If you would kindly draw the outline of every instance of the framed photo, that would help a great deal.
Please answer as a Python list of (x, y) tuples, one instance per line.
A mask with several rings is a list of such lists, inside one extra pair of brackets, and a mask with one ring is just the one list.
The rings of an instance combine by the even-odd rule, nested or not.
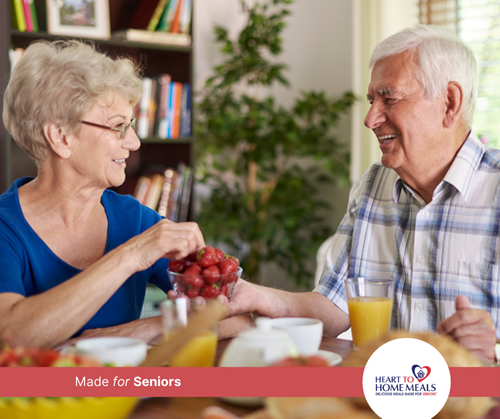
[(47, 0), (48, 32), (52, 34), (101, 39), (108, 39), (110, 36), (109, 11), (109, 5), (108, 0)]

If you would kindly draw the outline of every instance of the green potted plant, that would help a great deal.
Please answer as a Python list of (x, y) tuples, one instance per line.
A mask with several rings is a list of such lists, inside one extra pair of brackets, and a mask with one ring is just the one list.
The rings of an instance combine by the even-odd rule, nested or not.
[(288, 276), (295, 279), (297, 285), (307, 285), (312, 276), (307, 267), (317, 248), (332, 233), (325, 220), (317, 211), (329, 206), (316, 191), (319, 183), (348, 182), (349, 166), (349, 153), (347, 145), (335, 138), (334, 131), (342, 114), (350, 108), (356, 98), (349, 91), (338, 98), (330, 98), (323, 92), (303, 92), (289, 109), (277, 105), (273, 97), (265, 92), (274, 83), (289, 86), (284, 74), (286, 66), (271, 59), (282, 52), (282, 33), (292, 0), (271, 0), (249, 6), (241, 2), (247, 21), (236, 40), (229, 39), (227, 30), (219, 26), (215, 26), (215, 34), (225, 58), (223, 63), (214, 68), (214, 74), (206, 82), (197, 104), (196, 138), (198, 181), (210, 185), (211, 195), (200, 202), (198, 221), (207, 240), (230, 245), (240, 258), (246, 278), (258, 283), (261, 263), (272, 261), (284, 268)]

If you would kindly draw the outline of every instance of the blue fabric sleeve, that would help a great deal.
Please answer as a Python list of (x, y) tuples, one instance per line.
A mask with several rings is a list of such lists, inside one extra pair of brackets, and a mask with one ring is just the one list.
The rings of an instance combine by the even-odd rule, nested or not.
[(20, 294), (26, 297), (26, 294), (22, 279), (23, 261), (19, 253), (21, 251), (12, 240), (12, 236), (6, 233), (10, 228), (0, 221), (1, 226), (0, 231), (0, 267), (1, 271), (0, 276), (0, 293), (5, 292), (11, 292)]

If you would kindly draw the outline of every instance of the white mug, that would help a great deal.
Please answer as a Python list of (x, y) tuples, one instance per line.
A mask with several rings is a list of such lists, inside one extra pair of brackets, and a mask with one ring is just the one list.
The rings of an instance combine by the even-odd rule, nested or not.
[(276, 318), (270, 320), (272, 327), (278, 329), (283, 330), (287, 332), (297, 348), (300, 354), (306, 356), (315, 355), (318, 351), (320, 346), (323, 333), (323, 322), (317, 319), (307, 318)]

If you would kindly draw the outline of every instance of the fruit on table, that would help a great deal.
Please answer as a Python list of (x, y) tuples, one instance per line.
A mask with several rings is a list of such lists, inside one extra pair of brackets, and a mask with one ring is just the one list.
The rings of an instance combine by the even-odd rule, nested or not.
[(215, 248), (210, 246), (207, 246), (197, 252), (193, 252), (183, 259), (169, 262), (169, 271), (175, 274), (182, 274), (182, 276), (174, 276), (173, 281), (175, 282), (177, 291), (191, 298), (195, 298), (200, 295), (205, 298), (214, 298), (219, 294), (228, 295), (229, 284), (237, 281), (240, 262), (236, 257), (226, 253), (219, 248)]
[(30, 366), (35, 367), (96, 367), (102, 366), (102, 364), (93, 358), (82, 357), (75, 354), (67, 354), (63, 355), (55, 350), (49, 349), (25, 348), (21, 347), (13, 348), (5, 347), (0, 353), (0, 367), (26, 367)]
[(328, 361), (322, 357), (315, 355), (310, 356), (306, 356), (288, 357), (281, 360), (272, 365), (274, 367), (329, 367)]

